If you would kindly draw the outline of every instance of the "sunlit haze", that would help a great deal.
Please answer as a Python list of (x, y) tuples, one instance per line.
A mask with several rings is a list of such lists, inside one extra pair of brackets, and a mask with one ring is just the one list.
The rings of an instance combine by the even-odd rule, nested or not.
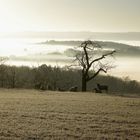
[(140, 74), (139, 76), (140, 67), (137, 67), (140, 61), (139, 54), (140, 50), (140, 0), (0, 0), (0, 57), (7, 57), (5, 64), (10, 65), (15, 65), (20, 66), (24, 65), (31, 66), (37, 66), (43, 64), (55, 66), (57, 65), (62, 66), (69, 65), (74, 58), (68, 56), (73, 54), (70, 50), (75, 48), (78, 43), (73, 41), (91, 40), (102, 41), (107, 41), (102, 44), (105, 50), (111, 47), (116, 50), (117, 54), (115, 62), (113, 61), (117, 67), (111, 71), (110, 70), (110, 74), (121, 77), (130, 76), (130, 78), (140, 81)]
[(0, 0), (0, 32), (6, 33), (6, 32), (29, 31), (84, 31), (105, 32), (119, 32), (140, 31), (140, 7), (139, 9), (140, 4), (140, 0)]

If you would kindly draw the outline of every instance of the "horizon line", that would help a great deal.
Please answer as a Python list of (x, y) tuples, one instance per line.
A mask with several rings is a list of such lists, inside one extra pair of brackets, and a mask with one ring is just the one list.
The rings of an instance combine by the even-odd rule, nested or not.
[(26, 30), (22, 31), (18, 31), (6, 32), (1, 31), (3, 32), (0, 31), (0, 33), (5, 34), (5, 35), (8, 34), (25, 33), (48, 33), (46, 32), (51, 33), (140, 33), (140, 31), (85, 31), (87, 30), (83, 31), (85, 30), (81, 31), (75, 31), (77, 30), (73, 31), (59, 31), (47, 30), (49, 31), (45, 30), (46, 31), (39, 30), (41, 31), (37, 30), (39, 31), (35, 30), (34, 31), (32, 30)]

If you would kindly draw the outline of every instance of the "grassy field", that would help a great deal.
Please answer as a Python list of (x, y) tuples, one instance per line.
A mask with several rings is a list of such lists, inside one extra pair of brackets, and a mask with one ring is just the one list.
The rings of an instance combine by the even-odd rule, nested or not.
[(82, 140), (103, 139), (116, 139), (114, 140), (125, 139), (136, 140), (140, 139), (140, 97), (124, 97), (107, 95), (103, 94), (85, 93), (69, 93), (51, 92), (47, 91), (43, 92), (34, 90), (16, 90), (0, 89), (0, 140), (5, 140), (3, 139), (12, 140), (21, 140), (30, 140), (61, 139), (59, 140), (68, 139), (78, 139)]

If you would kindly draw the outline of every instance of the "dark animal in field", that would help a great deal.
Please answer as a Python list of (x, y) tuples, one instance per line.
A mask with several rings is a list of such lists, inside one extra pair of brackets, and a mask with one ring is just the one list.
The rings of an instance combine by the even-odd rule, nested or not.
[(107, 85), (103, 85), (97, 84), (97, 86), (99, 90), (108, 92), (108, 86)]
[(76, 86), (72, 87), (68, 90), (70, 91), (75, 92), (78, 90), (78, 87)]
[(57, 90), (62, 92), (66, 91), (66, 90), (62, 88), (58, 88)]
[(95, 93), (102, 93), (102, 91), (100, 89), (96, 88), (94, 88)]

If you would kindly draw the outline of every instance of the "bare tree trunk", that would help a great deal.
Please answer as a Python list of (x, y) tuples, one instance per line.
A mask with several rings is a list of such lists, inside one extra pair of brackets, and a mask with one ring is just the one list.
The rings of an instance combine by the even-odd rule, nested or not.
[(86, 76), (83, 72), (82, 75), (82, 92), (85, 92), (87, 89), (87, 85)]

